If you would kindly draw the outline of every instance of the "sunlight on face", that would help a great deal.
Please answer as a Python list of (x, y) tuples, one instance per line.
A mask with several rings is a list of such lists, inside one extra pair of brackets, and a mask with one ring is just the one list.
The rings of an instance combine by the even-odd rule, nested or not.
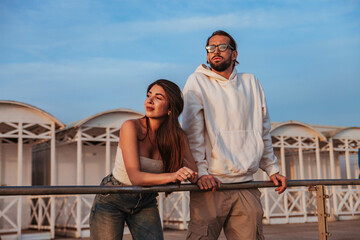
[(145, 113), (147, 117), (152, 118), (161, 118), (167, 116), (169, 111), (169, 103), (168, 98), (164, 90), (161, 86), (157, 85), (153, 85), (147, 94), (147, 97), (145, 101)]
[[(207, 53), (207, 59), (211, 67), (215, 70), (220, 72), (225, 70), (233, 66), (234, 56), (233, 51), (229, 48), (222, 52), (217, 48), (216, 48), (215, 52), (211, 53)], [(215, 46), (222, 44), (229, 44), (230, 40), (228, 37), (219, 35), (214, 35), (209, 41), (209, 45), (217, 45)]]

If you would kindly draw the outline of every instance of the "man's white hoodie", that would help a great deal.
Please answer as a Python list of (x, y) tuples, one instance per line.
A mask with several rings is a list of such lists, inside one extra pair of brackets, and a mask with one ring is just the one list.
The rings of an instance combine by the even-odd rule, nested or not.
[(182, 119), (182, 125), (188, 137), (191, 150), (199, 170), (199, 177), (210, 174), (216, 177), (224, 183), (242, 182), (253, 180), (253, 175), (260, 166), (269, 176), (280, 171), (277, 163), (277, 159), (273, 152), (270, 131), (271, 126), (264, 93), (258, 80), (254, 75), (245, 73), (238, 74), (235, 68), (228, 80), (212, 71), (205, 65), (200, 65), (188, 79), (183, 91), (185, 103)]

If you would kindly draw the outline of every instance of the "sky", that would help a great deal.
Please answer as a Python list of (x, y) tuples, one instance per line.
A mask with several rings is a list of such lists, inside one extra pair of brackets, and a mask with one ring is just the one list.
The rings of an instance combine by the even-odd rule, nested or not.
[(13, 100), (33, 105), (51, 114), (66, 124), (109, 110), (120, 108), (129, 108), (143, 113), (147, 85), (160, 78), (169, 79), (183, 88), (188, 77), (201, 64), (206, 62), (205, 40), (216, 30), (225, 30), (234, 37), (238, 45), (238, 62), (237, 71), (252, 73), (259, 79), (265, 92), (271, 121), (278, 122), (293, 120), (305, 123), (338, 126), (360, 126), (360, 1), (338, 0), (240, 1), (142, 0), (87, 0), (55, 0), (49, 1), (37, 0), (0, 0), (0, 100)]

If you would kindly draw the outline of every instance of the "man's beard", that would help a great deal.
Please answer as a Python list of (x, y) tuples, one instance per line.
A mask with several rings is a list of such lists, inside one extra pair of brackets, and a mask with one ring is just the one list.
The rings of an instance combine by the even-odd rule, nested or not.
[(212, 69), (214, 69), (216, 71), (220, 72), (224, 71), (231, 66), (231, 60), (230, 58), (220, 63), (216, 63), (212, 62), (211, 58), (209, 62), (209, 63)]

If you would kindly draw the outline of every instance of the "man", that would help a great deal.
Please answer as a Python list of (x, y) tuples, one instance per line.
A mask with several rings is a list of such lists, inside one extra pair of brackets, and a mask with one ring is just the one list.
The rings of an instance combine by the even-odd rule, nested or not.
[(286, 178), (279, 174), (279, 169), (276, 158), (273, 152), (270, 133), (270, 121), (263, 90), (255, 75), (243, 73), (238, 74), (235, 68), (236, 60), (238, 54), (235, 40), (226, 32), (220, 30), (215, 32), (208, 38), (206, 46), (207, 54), (207, 60), (210, 66), (200, 65), (188, 79), (183, 91), (185, 103), (182, 121), (184, 129), (188, 137), (192, 152), (198, 167), (199, 175), (198, 186), (203, 190), (212, 189), (212, 191), (196, 192), (191, 192), (190, 203), (190, 220), (187, 239), (217, 239), (223, 227), (227, 239), (263, 239), (262, 222), (263, 212), (260, 199), (260, 190), (254, 189), (215, 191), (216, 187), (220, 187), (220, 183), (229, 183), (251, 181), (259, 167), (267, 173), (278, 188), (275, 190), (281, 193), (286, 190)]

